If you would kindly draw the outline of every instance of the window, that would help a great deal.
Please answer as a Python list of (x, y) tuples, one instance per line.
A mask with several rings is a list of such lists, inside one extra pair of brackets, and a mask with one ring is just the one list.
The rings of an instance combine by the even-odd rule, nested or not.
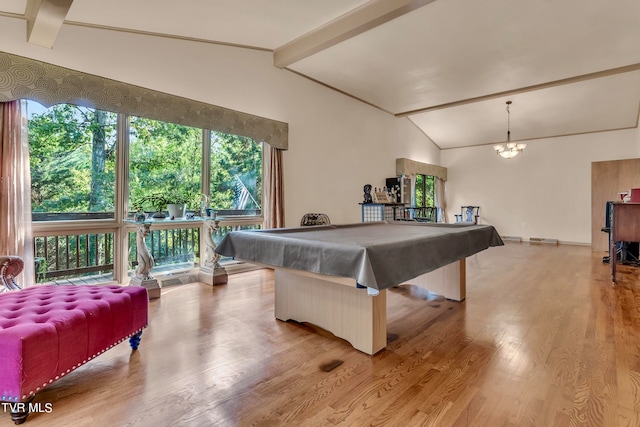
[(210, 183), (211, 207), (223, 215), (260, 215), (262, 203), (262, 144), (250, 138), (216, 132), (211, 132), (211, 172)]
[(129, 166), (129, 211), (140, 209), (150, 212), (161, 212), (166, 210), (169, 203), (187, 204), (187, 208), (195, 211), (199, 206), (201, 194), (200, 190), (202, 157), (202, 130), (195, 128), (137, 117), (130, 117)]
[[(47, 109), (36, 102), (28, 102), (32, 197), (37, 278), (39, 283), (65, 279), (101, 275), (101, 281), (125, 281), (136, 265), (135, 225), (121, 221), (138, 208), (148, 212), (166, 211), (168, 203), (186, 203), (188, 211), (199, 214), (203, 194), (211, 195), (210, 206), (226, 218), (214, 237), (216, 243), (234, 228), (261, 228), (262, 184), (262, 144), (246, 137), (210, 131), (146, 118), (114, 113), (62, 103)], [(197, 266), (200, 262), (201, 232), (205, 225), (169, 221), (153, 228), (147, 239), (147, 245), (158, 266), (168, 269)], [(129, 213), (123, 212), (127, 205)]]
[(435, 206), (435, 177), (430, 175), (416, 174), (415, 195), (415, 207), (431, 207)]
[(114, 218), (116, 139), (116, 114), (69, 104), (61, 104), (46, 108), (35, 102), (29, 100), (28, 105), (29, 134), (32, 192), (32, 208), (34, 221), (79, 219)]

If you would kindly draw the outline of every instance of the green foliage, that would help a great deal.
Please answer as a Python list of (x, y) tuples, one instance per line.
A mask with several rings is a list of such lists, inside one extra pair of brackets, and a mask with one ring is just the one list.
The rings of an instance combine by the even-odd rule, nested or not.
[[(107, 113), (102, 123), (97, 122), (96, 111), (68, 104), (62, 104), (51, 107), (40, 114), (32, 115), (29, 119), (29, 137), (32, 187), (32, 208), (34, 212), (80, 212), (113, 210), (115, 182), (115, 150), (116, 138), (115, 114)], [(92, 169), (92, 149), (98, 144), (102, 144), (101, 170)], [(91, 203), (92, 181), (95, 191), (102, 193), (98, 203)]]
[(130, 199), (136, 203), (155, 204), (152, 210), (166, 210), (166, 204), (173, 203), (187, 203), (189, 209), (197, 209), (200, 198), (200, 180), (202, 159), (201, 155), (202, 133), (200, 129), (136, 117), (132, 117), (130, 121)]
[[(115, 198), (116, 144), (117, 114), (72, 105), (62, 104), (32, 114), (29, 119), (29, 133), (32, 185), (32, 206), (34, 212), (66, 212), (113, 211)], [(129, 176), (130, 210), (164, 211), (168, 203), (187, 203), (188, 209), (197, 210), (201, 201), (202, 130), (195, 128), (138, 117), (130, 117)], [(260, 209), (262, 189), (262, 146), (249, 138), (235, 135), (212, 132), (211, 167), (211, 206), (215, 209), (237, 209), (239, 195), (244, 186), (249, 193), (244, 209)]]
[(211, 159), (211, 206), (217, 209), (228, 209), (239, 208), (233, 204), (239, 181), (243, 183), (256, 201), (250, 199), (246, 207), (248, 209), (260, 209), (262, 189), (262, 146), (249, 138), (216, 132), (212, 136)]
[(435, 188), (435, 180), (434, 176), (426, 175), (417, 175), (416, 178), (415, 194), (416, 204), (417, 207), (424, 207), (435, 206), (434, 202)]

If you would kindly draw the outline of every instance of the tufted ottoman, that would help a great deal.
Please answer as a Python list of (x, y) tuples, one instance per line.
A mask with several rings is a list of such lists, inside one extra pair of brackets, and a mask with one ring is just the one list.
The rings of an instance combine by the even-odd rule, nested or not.
[[(131, 346), (135, 350), (138, 346), (143, 328), (147, 326), (148, 297), (146, 289), (142, 287), (98, 286), (51, 286), (31, 286), (22, 290), (0, 294), (0, 359), (2, 366), (0, 373), (0, 402), (29, 402), (38, 391), (129, 337)], [(12, 418), (16, 424), (24, 422), (29, 411), (12, 411)]]

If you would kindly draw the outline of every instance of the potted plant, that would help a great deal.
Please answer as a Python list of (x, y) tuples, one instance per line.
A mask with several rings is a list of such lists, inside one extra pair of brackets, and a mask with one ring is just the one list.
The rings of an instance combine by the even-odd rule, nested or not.
[(166, 216), (163, 211), (165, 210), (167, 206), (170, 201), (167, 196), (163, 193), (159, 192), (152, 192), (145, 195), (132, 202), (132, 205), (136, 211), (142, 211), (153, 212), (152, 218), (165, 218)]
[(169, 198), (170, 199), (167, 205), (170, 217), (175, 218), (184, 218), (186, 210), (188, 205), (192, 206), (198, 202), (194, 202), (197, 194), (191, 194), (188, 190), (184, 189), (180, 189), (171, 195)]
[(185, 191), (178, 190), (169, 194), (162, 192), (155, 192), (149, 193), (132, 202), (132, 205), (137, 212), (143, 210), (153, 212), (153, 218), (166, 218), (165, 211), (168, 211), (170, 218), (184, 218), (186, 210), (187, 204), (191, 203), (193, 198)]

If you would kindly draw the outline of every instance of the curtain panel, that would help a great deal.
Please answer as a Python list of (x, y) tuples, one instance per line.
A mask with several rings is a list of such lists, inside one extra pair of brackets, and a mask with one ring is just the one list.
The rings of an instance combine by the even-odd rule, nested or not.
[(438, 209), (438, 213), (437, 222), (441, 222), (445, 223), (449, 221), (447, 221), (446, 210), (445, 187), (445, 181), (439, 177), (435, 177), (435, 197), (434, 204)]
[(33, 240), (31, 230), (31, 188), (26, 107), (23, 101), (12, 101), (8, 102), (0, 102), (0, 255), (17, 255), (23, 258), (25, 262), (24, 270), (16, 280), (27, 286), (35, 283), (33, 248)]
[(282, 150), (272, 147), (268, 144), (264, 144), (263, 159), (264, 157), (264, 193), (265, 205), (263, 210), (264, 218), (263, 228), (279, 228), (284, 227), (284, 198), (283, 177)]

